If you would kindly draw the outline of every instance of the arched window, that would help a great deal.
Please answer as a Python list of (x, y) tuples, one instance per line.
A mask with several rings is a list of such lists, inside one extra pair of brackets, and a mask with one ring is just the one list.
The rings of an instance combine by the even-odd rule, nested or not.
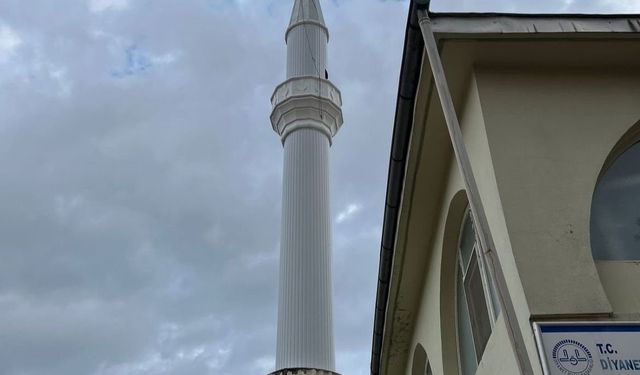
[(432, 371), (428, 359), (428, 357), (424, 348), (421, 344), (417, 344), (414, 350), (412, 369), (411, 375), (432, 375)]
[(474, 374), (481, 359), (490, 336), (495, 319), (499, 313), (493, 289), (483, 269), (480, 254), (481, 250), (469, 210), (465, 215), (461, 229), (458, 248), (458, 260), (456, 290), (457, 330), (460, 373), (464, 375), (470, 375)]
[(414, 350), (413, 361), (412, 366), (412, 370), (411, 375), (425, 375), (425, 368), (427, 361), (427, 355), (425, 350), (421, 344), (417, 344)]
[(591, 216), (591, 244), (594, 260), (614, 260), (618, 261), (633, 260), (640, 260), (640, 143), (635, 143), (615, 159), (603, 173), (595, 189), (592, 205)]

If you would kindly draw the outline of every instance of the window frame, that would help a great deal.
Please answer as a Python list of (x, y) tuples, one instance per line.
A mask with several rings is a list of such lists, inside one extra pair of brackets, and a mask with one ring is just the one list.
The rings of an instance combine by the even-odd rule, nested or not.
[[(464, 283), (475, 258), (480, 276), (485, 303), (490, 324), (491, 332), (487, 341), (488, 342), (494, 330), (499, 314), (492, 299), (492, 291), (489, 277), (484, 263), (482, 254), (483, 248), (479, 240), (470, 208), (467, 206), (464, 213), (459, 227), (456, 250), (456, 263), (454, 293), (455, 322), (456, 346), (458, 362), (458, 373), (465, 375), (462, 371), (462, 365), (460, 348), (459, 325), (460, 320), (458, 304), (459, 298), (463, 298), (467, 299)], [(464, 232), (468, 219), (472, 227), (473, 237), (473, 246), (468, 263), (465, 268), (461, 248)], [(478, 332), (471, 316), (467, 317), (471, 328), (472, 340), (474, 346), (475, 358), (478, 365), (481, 361), (485, 351), (479, 357), (475, 345), (475, 336)], [(459, 281), (462, 281), (462, 292), (466, 295), (459, 297)], [(462, 275), (458, 274), (462, 271)]]

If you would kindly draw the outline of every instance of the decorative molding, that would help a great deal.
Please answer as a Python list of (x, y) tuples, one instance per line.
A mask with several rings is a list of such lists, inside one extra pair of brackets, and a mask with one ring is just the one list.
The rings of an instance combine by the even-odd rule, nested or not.
[(284, 369), (268, 374), (271, 375), (341, 375), (331, 371), (314, 369)]
[(295, 27), (300, 26), (311, 25), (316, 26), (323, 30), (326, 35), (328, 43), (330, 35), (328, 29), (325, 25), (318, 21), (312, 20), (302, 20), (304, 21), (299, 21), (292, 24), (287, 28), (285, 35), (285, 42), (287, 42), (290, 33)]
[(277, 86), (271, 98), (271, 102), (274, 107), (291, 96), (300, 95), (313, 95), (325, 97), (333, 101), (337, 107), (342, 107), (342, 99), (340, 91), (331, 81), (313, 76), (291, 77)]
[(271, 120), (274, 131), (280, 135), (283, 143), (288, 135), (293, 131), (303, 128), (311, 128), (321, 131), (331, 140), (343, 123), (343, 118), (341, 109), (342, 99), (340, 91), (330, 81), (311, 76), (289, 78), (276, 88), (271, 98), (273, 109), (271, 116)]

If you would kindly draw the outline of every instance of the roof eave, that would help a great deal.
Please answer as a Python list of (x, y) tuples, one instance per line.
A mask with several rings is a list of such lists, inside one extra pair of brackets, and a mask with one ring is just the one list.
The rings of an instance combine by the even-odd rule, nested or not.
[(600, 35), (604, 37), (610, 37), (614, 34), (627, 34), (636, 37), (640, 36), (640, 15), (596, 15), (574, 14), (507, 14), (485, 13), (431, 13), (430, 17), (433, 30), (437, 37), (445, 35), (470, 38), (474, 39), (488, 37), (517, 37), (521, 38), (540, 37), (562, 34), (566, 37), (578, 37)]

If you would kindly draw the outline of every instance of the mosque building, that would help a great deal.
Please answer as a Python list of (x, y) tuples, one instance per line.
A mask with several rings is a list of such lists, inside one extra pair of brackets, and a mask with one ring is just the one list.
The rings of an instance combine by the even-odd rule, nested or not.
[(391, 152), (373, 333), (371, 375), (494, 375), (498, 374), (553, 375), (640, 374), (640, 15), (431, 13), (427, 0), (412, 0), (409, 8)]

